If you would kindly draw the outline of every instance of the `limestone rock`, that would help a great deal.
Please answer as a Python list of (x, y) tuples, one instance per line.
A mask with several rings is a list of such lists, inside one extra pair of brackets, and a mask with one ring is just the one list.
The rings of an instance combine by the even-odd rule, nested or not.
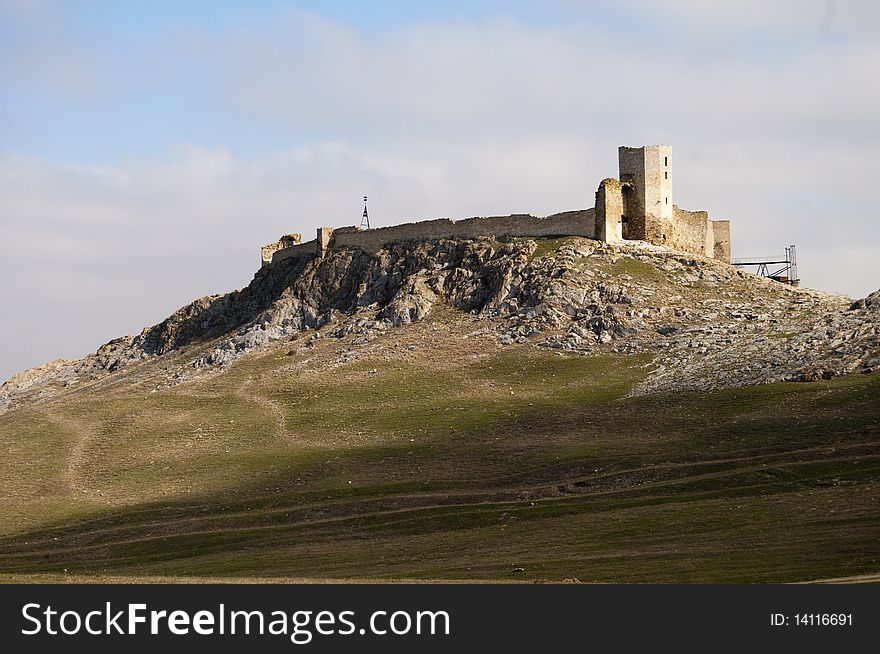
[(437, 312), (441, 306), (468, 317), (470, 334), (495, 334), (499, 344), (508, 347), (547, 347), (580, 355), (606, 352), (651, 353), (655, 371), (633, 392), (639, 393), (686, 388), (701, 389), (772, 382), (824, 379), (855, 371), (870, 373), (880, 368), (880, 290), (856, 302), (838, 296), (787, 286), (737, 270), (726, 264), (639, 242), (609, 244), (574, 237), (557, 240), (550, 254), (534, 257), (540, 241), (516, 238), (500, 244), (491, 239), (448, 239), (395, 243), (373, 254), (354, 248), (334, 248), (322, 258), (294, 257), (260, 268), (248, 286), (228, 294), (210, 296), (194, 301), (138, 335), (114, 339), (78, 362), (61, 360), (18, 374), (0, 387), (0, 413), (25, 402), (45, 400), (87, 381), (134, 374), (140, 365), (167, 360), (166, 386), (185, 382), (194, 375), (221, 370), (249, 352), (265, 350), (280, 340), (286, 352), (310, 351), (321, 344), (319, 329), (335, 339), (350, 339), (352, 349), (345, 360), (357, 358), (357, 348)]

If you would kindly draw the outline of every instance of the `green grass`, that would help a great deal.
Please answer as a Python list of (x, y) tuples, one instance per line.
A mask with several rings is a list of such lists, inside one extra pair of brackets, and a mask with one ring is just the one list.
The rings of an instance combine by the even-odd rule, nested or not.
[(614, 263), (599, 262), (596, 266), (613, 276), (618, 276), (627, 275), (638, 280), (659, 282), (664, 281), (668, 282), (666, 275), (654, 265), (649, 262), (627, 256), (622, 256)]
[(537, 244), (537, 247), (530, 257), (530, 261), (542, 257), (548, 256), (556, 252), (567, 242), (577, 239), (577, 237), (560, 237), (556, 238), (544, 238), (534, 239)]
[(0, 514), (0, 573), (39, 574), (57, 573), (144, 576), (468, 579), (507, 579), (521, 566), (524, 577), (594, 581), (788, 581), (876, 573), (880, 567), (880, 375), (860, 375), (809, 384), (775, 384), (738, 389), (626, 397), (651, 368), (642, 357), (583, 357), (516, 349), (439, 366), (418, 360), (363, 360), (321, 372), (284, 370), (285, 358), (272, 354), (245, 359), (227, 373), (201, 385), (145, 395), (110, 394), (67, 401), (40, 412), (20, 411), (0, 417), (1, 472), (8, 502)]
[(345, 377), (289, 378), (267, 395), (285, 408), (287, 429), (307, 434), (327, 431), (356, 429), (387, 437), (414, 434), (438, 435), (453, 430), (485, 433), (516, 422), (521, 416), (554, 409), (571, 402), (592, 404), (605, 402), (625, 394), (641, 373), (630, 365), (617, 366), (617, 361), (606, 358), (528, 356), (494, 357), (439, 374), (430, 368), (398, 363), (375, 364), (369, 361), (350, 366)]

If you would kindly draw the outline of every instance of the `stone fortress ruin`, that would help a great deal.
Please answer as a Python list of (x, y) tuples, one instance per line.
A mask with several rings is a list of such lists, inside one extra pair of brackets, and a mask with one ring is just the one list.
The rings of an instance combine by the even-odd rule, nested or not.
[(595, 195), (595, 207), (563, 212), (544, 217), (521, 214), (491, 217), (476, 217), (459, 220), (444, 218), (371, 229), (318, 227), (316, 239), (303, 243), (300, 234), (289, 234), (261, 249), (261, 259), (264, 266), (293, 257), (322, 257), (332, 248), (357, 247), (369, 252), (377, 252), (390, 243), (418, 240), (487, 237), (494, 238), (579, 236), (611, 243), (626, 240), (639, 240), (731, 263), (730, 221), (710, 220), (706, 211), (686, 211), (673, 204), (672, 148), (666, 144), (639, 147), (618, 147), (619, 179), (607, 178), (600, 183)]

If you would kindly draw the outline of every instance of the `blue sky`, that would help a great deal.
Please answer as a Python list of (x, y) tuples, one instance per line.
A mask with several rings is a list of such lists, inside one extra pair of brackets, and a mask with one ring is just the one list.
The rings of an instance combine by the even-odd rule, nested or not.
[(253, 273), (260, 245), (283, 233), (355, 223), (363, 194), (371, 196), (371, 216), (378, 225), (435, 217), (531, 212), (539, 215), (591, 205), (597, 181), (616, 172), (616, 146), (663, 142), (673, 145), (677, 205), (733, 220), (734, 255), (774, 254), (793, 241), (800, 250), (801, 277), (812, 287), (859, 297), (880, 286), (880, 239), (874, 203), (863, 200), (880, 165), (880, 5), (872, 2), (814, 0), (722, 3), (693, 0), (594, 2), (571, 0), (495, 2), (239, 2), (225, 1), (131, 2), (0, 0), (0, 303), (18, 309), (0, 328), (0, 377), (56, 357), (79, 357), (115, 336), (139, 331), (196, 297), (245, 285)]
[[(592, 26), (607, 29), (624, 20), (631, 30), (647, 33), (637, 15), (615, 10), (613, 3), (601, 3), (588, 9), (566, 2), (286, 2), (278, 0), (267, 2), (216, 1), (134, 2), (9, 2), (0, 16), (0, 53), (6, 69), (0, 95), (5, 126), (0, 141), (2, 151), (23, 153), (72, 164), (101, 165), (133, 157), (161, 158), (180, 143), (228, 148), (241, 157), (265, 156), (304, 143), (345, 135), (348, 140), (369, 141), (369, 136), (348, 123), (324, 127), (300, 125), (252, 114), (225, 100), (218, 71), (199, 49), (200, 40), (221, 41), (244, 33), (283, 41), (277, 24), (319, 18), (351, 27), (367, 45), (413, 26), (445, 25), (466, 27), (500, 21), (515, 21), (548, 30), (588, 19)], [(49, 52), (68, 58), (68, 63), (40, 60)], [(80, 74), (70, 74), (66, 66), (81, 66)], [(16, 71), (23, 56), (32, 65)]]

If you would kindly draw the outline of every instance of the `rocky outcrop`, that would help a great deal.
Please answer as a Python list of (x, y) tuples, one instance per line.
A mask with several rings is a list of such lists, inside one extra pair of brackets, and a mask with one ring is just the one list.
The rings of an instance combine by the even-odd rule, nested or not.
[[(322, 259), (310, 257), (289, 258), (261, 268), (243, 290), (199, 299), (134, 337), (117, 338), (80, 361), (59, 361), (18, 375), (0, 387), (0, 412), (30, 398), (50, 397), (64, 389), (122, 371), (145, 361), (173, 355), (191, 370), (222, 369), (248, 352), (309, 330), (325, 329), (324, 334), (341, 339), (353, 334), (362, 342), (430, 316), (441, 304), (470, 315), (484, 333), (494, 333), (499, 346), (529, 345), (588, 355), (596, 352), (651, 353), (656, 369), (636, 392), (820, 379), (860, 370), (868, 373), (880, 367), (880, 291), (854, 303), (838, 296), (786, 286), (742, 272), (724, 263), (638, 242), (611, 244), (574, 237), (547, 241), (524, 239), (501, 243), (488, 239), (449, 239), (392, 244), (373, 255), (357, 248), (335, 248)], [(177, 368), (168, 383), (186, 379), (186, 373)]]

